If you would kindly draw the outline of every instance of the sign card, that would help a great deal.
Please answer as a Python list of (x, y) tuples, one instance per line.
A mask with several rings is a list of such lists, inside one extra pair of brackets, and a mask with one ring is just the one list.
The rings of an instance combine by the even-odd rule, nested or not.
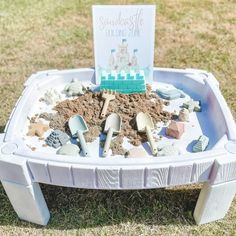
[(139, 74), (141, 79), (143, 74), (147, 83), (151, 83), (153, 76), (154, 45), (155, 37), (155, 5), (95, 5), (93, 8), (93, 23), (94, 45), (96, 76), (96, 83), (99, 85), (103, 77), (110, 73), (116, 73), (116, 76), (122, 78), (128, 76), (132, 77), (133, 73)]

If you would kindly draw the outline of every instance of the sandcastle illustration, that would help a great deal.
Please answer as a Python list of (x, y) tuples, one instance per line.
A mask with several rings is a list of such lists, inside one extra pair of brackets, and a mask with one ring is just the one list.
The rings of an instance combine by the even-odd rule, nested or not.
[(141, 70), (138, 63), (138, 59), (136, 55), (139, 49), (133, 49), (132, 55), (131, 57), (128, 48), (127, 39), (122, 39), (121, 45), (118, 45), (118, 49), (117, 54), (115, 49), (111, 49), (111, 52), (108, 61), (107, 69), (102, 71), (101, 75), (101, 79), (100, 90), (113, 90), (117, 92), (129, 94), (130, 93), (142, 93), (146, 91), (145, 75), (144, 70)]

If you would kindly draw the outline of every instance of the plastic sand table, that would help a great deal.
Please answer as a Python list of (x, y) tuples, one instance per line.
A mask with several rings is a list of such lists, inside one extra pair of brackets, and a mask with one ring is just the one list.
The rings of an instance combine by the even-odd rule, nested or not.
[[(236, 191), (236, 138), (235, 123), (228, 107), (220, 92), (218, 83), (212, 74), (199, 70), (155, 69), (152, 89), (154, 96), (157, 89), (177, 89), (183, 92), (184, 96), (162, 103), (163, 111), (159, 110), (160, 116), (170, 118), (169, 115), (177, 113), (190, 101), (201, 101), (201, 111), (194, 111), (194, 106), (189, 113), (189, 121), (184, 123), (184, 132), (178, 140), (164, 134), (169, 122), (158, 122), (158, 116), (154, 119), (155, 114), (152, 115), (155, 127), (152, 133), (157, 145), (158, 150), (161, 154), (157, 156), (152, 155), (149, 145), (145, 139), (138, 143), (132, 143), (129, 139), (143, 137), (138, 135), (144, 135), (121, 130), (117, 137), (123, 136), (121, 146), (126, 150), (130, 150), (131, 158), (125, 158), (123, 154), (114, 154), (110, 148), (105, 158), (102, 154), (103, 150), (100, 144), (103, 135), (101, 135), (102, 130), (98, 130), (96, 140), (87, 140), (87, 148), (90, 156), (73, 155), (79, 152), (79, 148), (69, 145), (60, 152), (62, 153), (68, 148), (73, 147), (72, 155), (62, 155), (56, 154), (58, 150), (56, 142), (55, 147), (45, 146), (45, 140), (53, 131), (49, 121), (42, 118), (29, 129), (30, 121), (36, 114), (47, 113), (57, 114), (54, 105), (46, 103), (40, 100), (49, 89), (55, 89), (54, 94), (60, 94), (59, 108), (60, 102), (65, 103), (64, 99), (69, 99), (68, 104), (74, 97), (68, 97), (60, 92), (75, 78), (95, 93), (99, 88), (95, 83), (95, 74), (93, 69), (77, 69), (61, 71), (56, 70), (41, 72), (34, 74), (26, 81), (24, 90), (12, 112), (4, 132), (1, 136), (0, 149), (0, 178), (4, 188), (16, 212), (20, 218), (37, 224), (46, 225), (50, 216), (49, 211), (38, 183), (80, 188), (99, 189), (148, 189), (204, 182), (205, 183), (198, 199), (194, 213), (194, 217), (198, 225), (223, 218), (230, 206)], [(201, 135), (208, 136), (209, 142), (206, 151), (194, 153), (192, 151), (193, 146)], [(89, 112), (91, 119), (86, 120), (90, 130), (94, 115), (90, 110), (90, 106), (85, 106), (83, 112)], [(123, 109), (129, 109), (129, 101), (127, 101), (127, 108), (123, 105)], [(147, 107), (145, 111), (151, 111), (156, 109)], [(95, 107), (99, 112), (102, 103)], [(29, 131), (36, 136), (26, 135)], [(58, 118), (58, 128), (62, 121)], [(50, 142), (57, 140), (52, 134), (53, 138)], [(79, 113), (74, 106), (74, 113)], [(71, 144), (77, 140), (69, 140)], [(113, 111), (108, 109), (108, 115)], [(127, 123), (128, 128), (133, 126)], [(62, 133), (57, 131), (59, 137)], [(133, 96), (134, 102), (137, 97)]]

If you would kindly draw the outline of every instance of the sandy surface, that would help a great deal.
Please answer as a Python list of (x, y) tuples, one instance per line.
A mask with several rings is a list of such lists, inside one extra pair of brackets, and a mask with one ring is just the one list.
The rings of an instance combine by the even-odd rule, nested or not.
[(101, 92), (93, 92), (88, 90), (85, 94), (72, 100), (67, 99), (57, 104), (54, 108), (58, 113), (44, 113), (40, 114), (40, 117), (50, 121), (49, 126), (53, 129), (59, 129), (70, 134), (68, 127), (68, 119), (72, 116), (76, 114), (82, 115), (88, 125), (89, 131), (85, 136), (87, 142), (91, 142), (96, 139), (103, 130), (106, 118), (112, 111), (121, 115), (122, 121), (122, 128), (120, 133), (117, 138), (117, 142), (112, 146), (113, 154), (124, 154), (125, 150), (122, 149), (122, 141), (124, 136), (126, 136), (134, 146), (138, 146), (143, 142), (147, 142), (146, 135), (138, 132), (137, 130), (135, 118), (138, 112), (146, 112), (150, 114), (153, 120), (154, 124), (161, 121), (166, 122), (172, 118), (172, 114), (166, 111), (163, 111), (163, 106), (167, 104), (156, 95), (152, 93), (150, 87), (145, 94), (116, 94), (116, 98), (109, 103), (107, 114), (105, 118), (100, 118), (100, 115), (104, 101)]

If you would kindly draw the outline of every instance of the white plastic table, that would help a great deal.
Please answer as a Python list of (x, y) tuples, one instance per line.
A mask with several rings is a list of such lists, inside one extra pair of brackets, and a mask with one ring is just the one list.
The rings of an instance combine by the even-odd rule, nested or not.
[(212, 74), (202, 70), (188, 69), (183, 70), (156, 68), (154, 72), (154, 81), (170, 83), (188, 93), (194, 98), (202, 100), (204, 106), (203, 113), (197, 116), (201, 131), (209, 134), (211, 145), (207, 151), (200, 153), (193, 153), (187, 152), (179, 156), (170, 156), (159, 158), (150, 156), (143, 158), (101, 158), (97, 157), (83, 158), (59, 155), (37, 151), (34, 152), (28, 148), (22, 137), (23, 128), (27, 120), (27, 116), (31, 108), (39, 98), (43, 91), (57, 83), (69, 81), (75, 77), (83, 81), (94, 83), (94, 69), (56, 70), (45, 71), (34, 74), (26, 81), (24, 89), (11, 114), (4, 132), (0, 136), (0, 179), (10, 201), (19, 218), (41, 225), (46, 225), (50, 217), (49, 211), (40, 187), (39, 183), (79, 188), (96, 189), (148, 189), (204, 182), (203, 186), (194, 211), (194, 217), (197, 224), (203, 224), (223, 218), (228, 211), (236, 191), (236, 132), (234, 120), (228, 107), (219, 89), (219, 84)]

